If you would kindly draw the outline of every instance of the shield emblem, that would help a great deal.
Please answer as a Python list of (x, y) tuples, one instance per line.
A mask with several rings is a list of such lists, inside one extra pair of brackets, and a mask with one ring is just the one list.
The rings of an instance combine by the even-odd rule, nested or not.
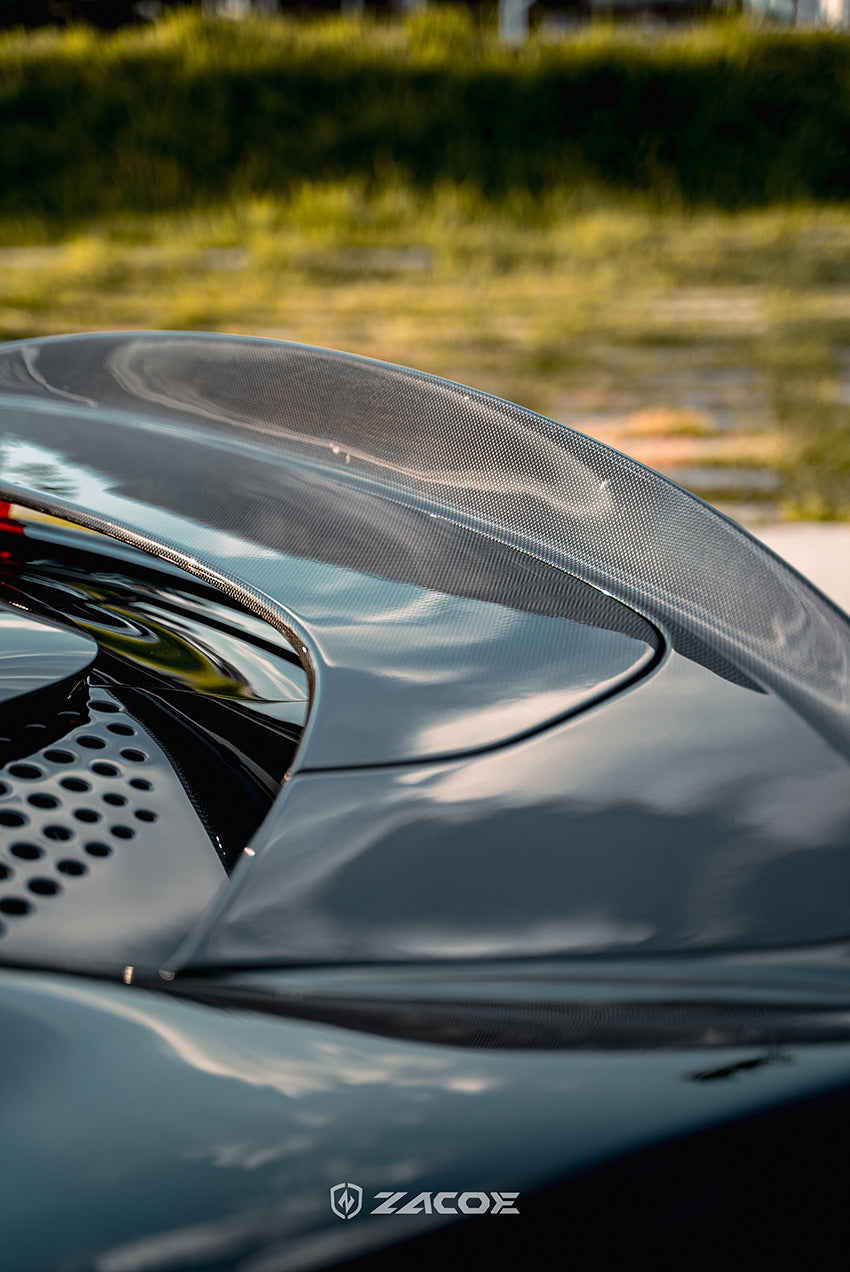
[(341, 1219), (350, 1219), (354, 1217), (361, 1211), (363, 1192), (362, 1187), (349, 1182), (334, 1185), (330, 1190), (330, 1202), (333, 1213)]

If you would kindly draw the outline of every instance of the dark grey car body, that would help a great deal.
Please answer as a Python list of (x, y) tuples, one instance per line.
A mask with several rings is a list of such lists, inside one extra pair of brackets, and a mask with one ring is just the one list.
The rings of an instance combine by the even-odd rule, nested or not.
[[(15, 1268), (307, 1268), (389, 1248), (400, 1261), (432, 1260), (435, 1239), (497, 1264), (545, 1240), (557, 1240), (559, 1217), (579, 1211), (600, 1252), (626, 1249), (623, 1222), (661, 1258), (675, 1239), (708, 1245), (740, 1228), (741, 1135), (762, 1157), (750, 1214), (770, 1204), (776, 1140), (812, 1143), (844, 1111), (850, 994), (850, 623), (826, 598), (732, 522), (662, 477), (588, 438), (506, 402), (421, 374), (328, 351), (233, 337), (133, 333), (24, 342), (0, 348), (0, 497), (102, 533), (30, 525), (5, 574), (5, 600), (95, 638), (99, 652), (65, 744), (96, 820), (114, 791), (132, 786), (130, 746), (99, 770), (85, 751), (133, 730), (176, 819), (188, 791), (201, 831), (152, 830), (134, 859), (105, 832), (111, 866), (5, 922), (0, 999), (9, 1064), (3, 1135), (14, 1157)], [(784, 1199), (779, 1243), (799, 1237), (824, 1200), (825, 1164)], [(520, 1216), (434, 1210), (433, 1196), (518, 1191)], [(11, 773), (7, 808), (28, 819), (41, 880), (56, 863), (49, 834)], [(48, 799), (66, 801), (54, 740), (26, 752)], [(332, 1212), (328, 1191), (340, 1182), (362, 1189), (360, 1211), (350, 1221)], [(202, 801), (201, 747), (222, 770)], [(229, 839), (227, 801), (255, 809)], [(14, 872), (0, 889), (21, 891), (23, 860), (2, 843)], [(399, 1194), (390, 1214), (372, 1213), (378, 1193)], [(72, 819), (64, 843), (84, 841)]]

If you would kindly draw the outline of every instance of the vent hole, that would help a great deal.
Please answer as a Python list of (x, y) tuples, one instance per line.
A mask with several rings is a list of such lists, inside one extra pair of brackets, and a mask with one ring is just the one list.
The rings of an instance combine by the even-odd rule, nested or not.
[(69, 876), (80, 876), (86, 873), (87, 868), (83, 863), (70, 859), (65, 859), (57, 862), (57, 869), (62, 873)]
[(59, 825), (51, 825), (44, 828), (43, 833), (46, 838), (56, 841), (65, 841), (70, 839), (73, 835), (73, 831), (65, 826)]
[(28, 819), (23, 815), (12, 811), (4, 810), (0, 812), (0, 826), (17, 827), (25, 825)]
[(112, 733), (123, 736), (133, 736), (135, 732), (133, 728), (127, 725), (119, 723), (111, 723), (107, 725), (107, 729)]
[(147, 757), (143, 752), (132, 748), (124, 748), (120, 753), (123, 758), (131, 762), (138, 763), (144, 762)]
[(93, 735), (82, 735), (76, 738), (77, 744), (88, 749), (104, 749), (106, 744), (102, 739)]
[(115, 793), (108, 793), (103, 796), (104, 802), (114, 806), (122, 806), (127, 803), (127, 799), (122, 795)]
[(92, 823), (96, 822), (100, 820), (100, 814), (94, 810), (86, 809), (80, 809), (74, 811), (74, 817), (78, 820), (83, 822)]
[(59, 800), (55, 797), (47, 794), (37, 793), (28, 797), (28, 803), (33, 806), (40, 808), (56, 808), (59, 804)]
[(9, 850), (11, 854), (20, 859), (25, 860), (34, 860), (39, 859), (42, 855), (42, 850), (36, 846), (28, 843), (15, 843)]
[(84, 792), (90, 790), (90, 784), (86, 781), (82, 779), (74, 777), (61, 779), (60, 785), (67, 790), (77, 792)]
[(99, 700), (91, 703), (91, 705), (97, 711), (109, 713), (115, 713), (120, 712), (121, 708), (119, 706), (112, 702), (104, 700)]
[(150, 791), (152, 788), (152, 783), (145, 779), (134, 778), (129, 780), (129, 785), (138, 790)]
[(117, 767), (111, 764), (103, 762), (92, 763), (91, 768), (93, 772), (101, 776), (111, 777), (118, 776), (120, 771)]
[(116, 837), (125, 840), (134, 837), (135, 831), (130, 827), (122, 825), (117, 825), (110, 828), (111, 834)]
[(10, 878), (14, 873), (11, 868), (0, 862), (0, 880)]
[(23, 915), (29, 912), (31, 908), (30, 903), (23, 898), (9, 897), (0, 899), (0, 912), (9, 915)]
[(67, 764), (74, 763), (76, 758), (74, 754), (65, 750), (54, 748), (44, 751), (44, 758), (54, 764)]
[(141, 809), (136, 811), (134, 815), (138, 820), (149, 823), (157, 821), (157, 814), (150, 810)]
[(111, 855), (112, 849), (106, 844), (98, 842), (93, 842), (85, 844), (85, 850), (90, 856), (102, 858)]
[(37, 878), (30, 881), (27, 886), (30, 891), (36, 894), (45, 896), (54, 895), (61, 890), (60, 885), (49, 879), (43, 878)]
[(9, 773), (16, 778), (24, 780), (34, 780), (39, 779), (42, 775), (42, 770), (33, 765), (25, 764), (12, 764), (9, 769)]
[(0, 782), (0, 796), (4, 795), (8, 793), (10, 789), (6, 783)]

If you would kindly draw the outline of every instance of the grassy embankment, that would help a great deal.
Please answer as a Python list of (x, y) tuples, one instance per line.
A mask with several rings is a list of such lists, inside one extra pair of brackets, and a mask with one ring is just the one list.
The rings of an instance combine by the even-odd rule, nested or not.
[(443, 12), (393, 26), (333, 20), (303, 27), (283, 21), (209, 25), (192, 18), (111, 36), (81, 30), (2, 37), (0, 50), (0, 337), (111, 327), (178, 327), (252, 331), (341, 347), (423, 367), (508, 396), (601, 435), (718, 499), (810, 516), (850, 516), (850, 40), (841, 36), (705, 27), (661, 36), (598, 28), (561, 42), (508, 50), (455, 14)]

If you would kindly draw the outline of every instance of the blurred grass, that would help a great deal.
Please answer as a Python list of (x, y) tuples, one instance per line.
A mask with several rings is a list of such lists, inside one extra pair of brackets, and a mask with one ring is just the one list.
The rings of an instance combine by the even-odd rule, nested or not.
[(164, 210), (265, 194), (284, 195), (303, 183), (355, 178), (378, 190), (392, 179), (422, 191), (447, 181), (489, 199), (589, 185), (619, 194), (642, 193), (660, 206), (748, 207), (790, 200), (833, 200), (850, 195), (850, 35), (825, 31), (758, 31), (736, 21), (716, 21), (662, 34), (596, 23), (557, 43), (535, 38), (518, 49), (501, 46), (493, 29), (477, 26), (466, 9), (438, 8), (395, 23), (341, 17), (308, 23), (280, 19), (226, 23), (183, 12), (148, 29), (125, 29), (112, 35), (85, 28), (0, 37), (0, 214), (25, 211), (66, 219), (122, 210)]
[[(597, 435), (678, 477), (702, 493), (729, 501), (777, 501), (785, 515), (850, 518), (850, 208), (789, 208), (743, 213), (660, 214), (638, 206), (572, 204), (566, 194), (526, 210), (482, 204), (461, 187), (423, 195), (392, 185), (376, 196), (349, 183), (303, 187), (286, 200), (253, 200), (190, 213), (101, 219), (62, 239), (0, 248), (0, 337), (13, 338), (78, 330), (140, 328), (232, 330), (337, 347), (419, 367), (511, 398)], [(777, 491), (747, 480), (747, 469), (778, 472)], [(711, 469), (726, 467), (723, 490), (715, 491)]]
[(491, 34), (451, 11), (384, 26), (338, 19), (299, 27), (284, 21), (209, 24), (184, 16), (143, 31), (15, 34), (0, 38), (0, 339), (106, 328), (218, 329), (263, 334), (341, 348), (431, 370), (524, 403), (610, 441), (730, 507), (808, 517), (850, 517), (850, 123), (847, 36), (758, 32), (724, 23), (661, 36), (596, 27), (551, 47), (540, 40), (519, 51), (500, 49)]

